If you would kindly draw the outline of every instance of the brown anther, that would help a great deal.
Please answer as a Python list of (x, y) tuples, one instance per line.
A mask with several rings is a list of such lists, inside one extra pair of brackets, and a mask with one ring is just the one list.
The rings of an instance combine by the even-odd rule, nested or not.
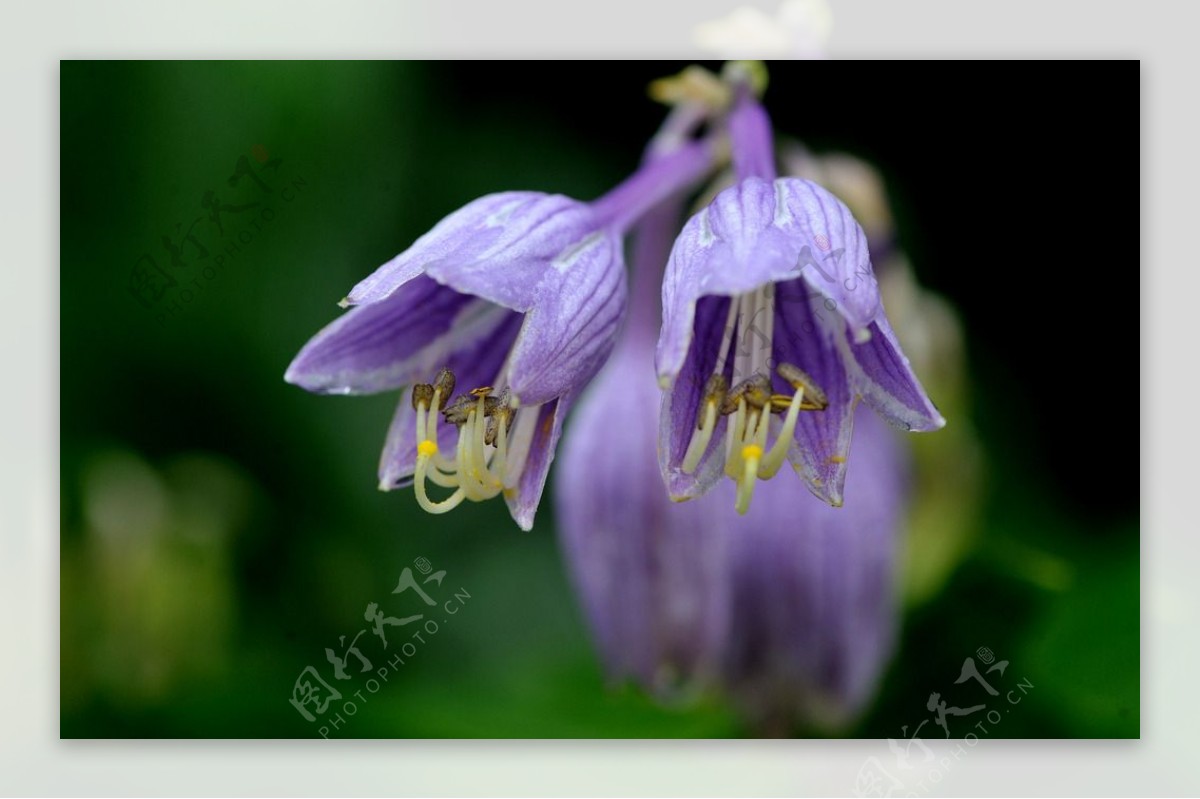
[(489, 386), (485, 386), (479, 387), (470, 390), (469, 394), (477, 399), (480, 397), (488, 397), (493, 392), (493, 388)]
[(475, 410), (476, 405), (476, 401), (466, 395), (461, 395), (447, 406), (442, 412), (446, 422), (453, 425), (460, 427), (468, 420), (469, 413)]
[(453, 394), (456, 383), (455, 377), (451, 371), (447, 368), (443, 367), (435, 378), (434, 385), (439, 390), (439, 410), (444, 409), (446, 405), (450, 400)]
[(495, 414), (500, 415), (510, 415), (511, 391), (506, 386), (497, 397), (488, 397), (485, 403), (486, 415), (491, 416)]
[(759, 374), (747, 380), (744, 397), (749, 407), (760, 410), (769, 405), (771, 400), (771, 389), (769, 377)]
[(803, 389), (804, 393), (800, 406), (801, 410), (824, 410), (828, 405), (828, 401), (824, 392), (807, 373), (790, 363), (781, 363), (778, 368), (779, 375), (797, 390)]
[(485, 430), (485, 444), (491, 445), (495, 444), (498, 431), (498, 424), (502, 419), (506, 431), (511, 430), (514, 414), (510, 407), (511, 392), (506, 387), (501, 393), (498, 398), (488, 397), (485, 403), (485, 416), (488, 417)]
[(722, 415), (726, 415), (736, 412), (740, 400), (745, 400), (748, 406), (759, 409), (768, 404), (770, 396), (770, 386), (769, 379), (764, 374), (757, 374), (740, 382), (729, 392), (721, 408)]
[(746, 389), (746, 383), (743, 381), (729, 391), (726, 395), (720, 409), (721, 415), (729, 415), (736, 412), (740, 401), (742, 399)]
[(510, 416), (493, 416), (487, 419), (485, 431), (485, 444), (490, 445), (495, 445), (499, 428), (497, 423), (503, 417), (506, 431), (511, 428), (511, 420)]
[(417, 384), (413, 386), (412, 395), (412, 405), (414, 409), (419, 409), (419, 405), (424, 405), (427, 409), (431, 406), (434, 393), (434, 387), (430, 384)]

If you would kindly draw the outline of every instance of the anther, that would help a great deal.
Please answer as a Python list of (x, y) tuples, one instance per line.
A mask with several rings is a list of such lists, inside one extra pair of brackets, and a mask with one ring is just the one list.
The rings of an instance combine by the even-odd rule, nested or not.
[(452, 397), (456, 382), (454, 374), (447, 368), (443, 367), (440, 371), (435, 379), (434, 384), (439, 392), (439, 403), (438, 410), (443, 409)]
[(740, 382), (728, 393), (720, 410), (722, 415), (728, 415), (737, 411), (739, 401), (745, 399), (748, 406), (759, 409), (767, 405), (770, 399), (770, 385), (768, 377), (760, 373), (752, 376)]
[(466, 395), (461, 395), (441, 411), (446, 422), (461, 428), (467, 421), (469, 412), (473, 410), (476, 402)]
[(418, 409), (422, 404), (428, 409), (432, 403), (434, 392), (434, 387), (430, 384), (417, 384), (413, 386), (412, 395), (412, 405), (414, 409)]
[(485, 444), (495, 446), (499, 423), (503, 423), (505, 432), (511, 429), (512, 421), (514, 415), (510, 407), (510, 399), (511, 395), (509, 389), (505, 388), (498, 398), (488, 397), (485, 414), (487, 418), (485, 437)]
[(743, 395), (749, 407), (760, 410), (770, 404), (771, 394), (770, 380), (766, 375), (758, 374), (747, 380)]
[(825, 394), (809, 375), (794, 365), (786, 362), (779, 365), (778, 370), (779, 375), (797, 390), (804, 390), (805, 400), (801, 407), (802, 410), (823, 410), (829, 405)]

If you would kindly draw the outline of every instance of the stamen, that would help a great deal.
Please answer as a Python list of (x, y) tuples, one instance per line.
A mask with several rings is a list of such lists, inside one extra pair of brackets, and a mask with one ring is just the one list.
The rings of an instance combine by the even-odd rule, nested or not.
[[(465, 490), (460, 487), (444, 501), (434, 502), (428, 498), (425, 488), (425, 481), (431, 456), (426, 454), (420, 454), (420, 444), (416, 466), (414, 483), (415, 493), (418, 503), (423, 510), (432, 514), (441, 514), (452, 510), (459, 505), (466, 496)], [(436, 444), (430, 441), (425, 441), (421, 444), (433, 444), (436, 452)]]
[(724, 375), (728, 352), (733, 339), (733, 335), (739, 306), (739, 298), (731, 297), (726, 321), (716, 367), (713, 376)]
[(523, 472), (537, 426), (538, 413), (536, 408), (530, 408), (516, 414), (520, 417), (516, 421), (512, 439), (509, 445), (508, 455), (509, 459), (504, 477), (504, 489), (515, 488), (517, 480)]
[(466, 418), (459, 430), (456, 451), (456, 461), (459, 465), (458, 474), (461, 488), (465, 491), (467, 499), (478, 502), (482, 497), (479, 483), (471, 474), (470, 466), (471, 462), (469, 450), (467, 445), (472, 431), (473, 411), (469, 411), (465, 414)]
[[(431, 472), (431, 478), (435, 483), (445, 486), (458, 486), (458, 481), (455, 475), (457, 468), (455, 461), (446, 458), (437, 450), (433, 456), (434, 472)], [(423, 438), (427, 438), (435, 443), (439, 440), (438, 422), (439, 412), (429, 412), (425, 424), (425, 432)], [(444, 408), (449, 396), (442, 394), (443, 389), (441, 381), (438, 386), (435, 390), (433, 398), (434, 403), (433, 407)], [(446, 473), (441, 483), (438, 478), (439, 471)], [(449, 382), (452, 389), (454, 377), (450, 374)], [(421, 428), (417, 430), (420, 437)]]
[(740, 453), (744, 462), (744, 470), (739, 479), (735, 503), (735, 508), (739, 514), (745, 514), (748, 510), (749, 506), (757, 480), (757, 473), (759, 462), (763, 452), (762, 447), (756, 444), (751, 444), (743, 447)]
[[(485, 461), (487, 414), (487, 400), (492, 398), (482, 393), (476, 394), (473, 390), (472, 394), (478, 397), (476, 410), (473, 416), (473, 430), (469, 444), (471, 451), (471, 467), (473, 477), (479, 481), (481, 492), (486, 498), (490, 498), (499, 493), (502, 483), (490, 469)], [(489, 394), (492, 389), (488, 388)]]
[(705, 397), (702, 416), (698, 417), (698, 429), (694, 432), (682, 462), (683, 471), (690, 474), (697, 468), (710, 442), (716, 426), (718, 414), (725, 401), (727, 382), (722, 374), (718, 373), (711, 376), (705, 388)]
[[(495, 397), (491, 386), (478, 387), (450, 402), (456, 381), (449, 369), (443, 368), (433, 383), (414, 385), (412, 400), (416, 415), (417, 453), (414, 484), (418, 502), (429, 513), (445, 513), (465, 500), (481, 501), (495, 497), (504, 489), (506, 479), (515, 483), (521, 469), (509, 469), (509, 431), (517, 415), (508, 388)], [(444, 419), (458, 428), (455, 459), (447, 459), (439, 452), (439, 412)], [(536, 414), (529, 413), (530, 421), (522, 426), (518, 437), (520, 464), (527, 458), (536, 423)], [(427, 493), (425, 481), (456, 490), (442, 502), (432, 502)]]
[(735, 444), (744, 445), (744, 436), (747, 425), (746, 403), (744, 398), (739, 398), (734, 418), (727, 423), (726, 457), (725, 472), (732, 479), (737, 480), (741, 470), (740, 455), (740, 450), (735, 448)]
[(824, 410), (828, 405), (827, 397), (812, 378), (798, 367), (792, 364), (784, 362), (779, 365), (778, 370), (779, 375), (797, 390), (802, 390), (808, 395), (808, 399), (803, 410)]
[[(791, 364), (780, 364), (777, 373), (795, 389), (793, 395), (773, 393), (769, 371), (773, 349), (775, 286), (770, 283), (758, 289), (731, 297), (714, 372), (707, 385), (697, 413), (697, 429), (693, 432), (681, 462), (681, 470), (689, 475), (698, 469), (711, 442), (719, 416), (732, 416), (726, 422), (724, 471), (737, 485), (736, 508), (742, 514), (748, 509), (756, 481), (773, 477), (781, 467), (795, 439), (795, 430), (800, 411), (820, 411), (829, 406), (826, 396), (808, 374)], [(735, 335), (737, 339), (731, 370), (735, 386), (727, 391), (726, 370)], [(774, 443), (768, 446), (772, 415), (783, 415)]]
[(794, 438), (795, 427), (804, 399), (804, 389), (800, 388), (792, 398), (788, 408), (786, 416), (774, 444), (766, 455), (758, 469), (758, 476), (762, 479), (769, 479), (776, 474), (786, 458), (787, 453)]
[(507, 388), (502, 396), (505, 400), (492, 420), (492, 425), (490, 429), (494, 431), (495, 440), (495, 456), (493, 460), (493, 470), (502, 491), (507, 464), (506, 460), (507, 450), (508, 430), (512, 422), (512, 415), (507, 406)]

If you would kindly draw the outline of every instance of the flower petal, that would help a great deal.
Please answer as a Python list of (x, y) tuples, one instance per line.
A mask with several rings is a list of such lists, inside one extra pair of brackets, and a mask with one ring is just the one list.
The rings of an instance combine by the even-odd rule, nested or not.
[(537, 304), (526, 315), (524, 324), (515, 344), (508, 372), (508, 385), (521, 404), (540, 405), (583, 385), (593, 377), (611, 352), (626, 304), (626, 276), (618, 238), (606, 233), (596, 233), (562, 254), (552, 262), (537, 290)]
[[(773, 347), (774, 364), (791, 363), (811, 375), (826, 396), (829, 405), (822, 411), (801, 412), (796, 426), (795, 441), (788, 454), (789, 460), (812, 492), (826, 502), (836, 506), (841, 505), (857, 400), (835, 339), (844, 335), (845, 323), (836, 313), (829, 310), (825, 299), (809, 288), (805, 281), (798, 279), (776, 284), (777, 305)], [(794, 390), (776, 375), (774, 379), (779, 391), (790, 395)]]
[(575, 398), (571, 395), (554, 400), (542, 406), (522, 408), (521, 413), (538, 413), (538, 419), (526, 463), (516, 486), (503, 493), (512, 517), (524, 531), (531, 530), (562, 429), (563, 422)]
[(710, 205), (690, 219), (676, 240), (663, 281), (663, 324), (657, 349), (656, 364), (660, 382), (668, 385), (682, 369), (692, 337), (696, 304), (701, 297), (715, 295), (732, 296), (748, 292), (774, 281), (797, 277), (797, 248), (785, 232), (774, 226), (775, 193), (772, 182), (755, 178), (745, 180), (720, 192)]
[[(541, 259), (547, 260), (573, 240), (570, 232), (587, 213), (584, 205), (565, 197), (534, 192), (503, 192), (479, 198), (447, 216), (405, 251), (382, 266), (354, 287), (344, 302), (351, 305), (379, 302), (434, 264), (440, 264), (441, 271), (451, 271), (454, 264), (472, 264), (476, 271), (485, 270), (485, 263), (518, 269), (528, 270)], [(503, 286), (490, 296), (459, 285), (459, 280), (444, 277), (439, 282), (517, 310), (522, 310), (501, 298), (505, 295)], [(494, 268), (488, 279), (496, 278)]]
[[(707, 450), (696, 470), (690, 474), (684, 472), (681, 465), (697, 425), (707, 383), (715, 369), (724, 330), (730, 299), (722, 297), (704, 297), (699, 300), (695, 316), (695, 340), (687, 355), (684, 365), (671, 387), (663, 391), (660, 415), (658, 455), (663, 479), (670, 497), (677, 502), (703, 495), (719, 482), (724, 474), (724, 448), (726, 417), (719, 418)], [(732, 357), (725, 370), (727, 379), (731, 373)]]
[(908, 358), (903, 353), (886, 317), (882, 314), (868, 327), (870, 339), (859, 344), (846, 336), (838, 343), (846, 355), (852, 372), (851, 380), (868, 405), (895, 426), (912, 431), (925, 432), (939, 429), (945, 425), (945, 420), (930, 400), (911, 368)]
[(838, 311), (846, 319), (854, 333), (859, 336), (880, 312), (879, 290), (872, 267), (865, 233), (846, 205), (817, 183), (796, 178), (781, 178), (774, 183), (777, 200), (775, 207), (775, 225), (788, 235), (793, 247), (793, 273), (802, 275), (815, 290), (835, 303)]
[(470, 245), (426, 264), (425, 273), (442, 284), (517, 311), (528, 311), (540, 300), (540, 286), (550, 264), (559, 255), (592, 232), (594, 226), (591, 211), (584, 205), (563, 196), (528, 194), (497, 211), (498, 220), (487, 223), (501, 228), (501, 232), (483, 248)]
[(417, 277), (381, 301), (351, 309), (323, 329), (304, 346), (286, 371), (285, 380), (316, 393), (355, 394), (377, 393), (423, 380), (430, 371), (439, 367), (450, 351), (475, 337), (488, 333), (504, 316), (505, 311), (443, 287), (425, 277)]

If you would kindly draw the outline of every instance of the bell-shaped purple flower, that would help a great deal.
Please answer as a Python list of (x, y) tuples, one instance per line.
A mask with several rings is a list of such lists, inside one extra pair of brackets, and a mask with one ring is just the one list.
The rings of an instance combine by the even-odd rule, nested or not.
[(787, 459), (814, 493), (834, 506), (842, 504), (856, 403), (861, 399), (895, 426), (914, 431), (935, 430), (945, 423), (911, 370), (884, 314), (863, 231), (843, 202), (815, 183), (795, 178), (775, 178), (769, 122), (758, 103), (744, 96), (729, 117), (734, 159), (739, 180), (688, 221), (673, 247), (663, 284), (663, 324), (657, 348), (657, 372), (665, 391), (659, 440), (660, 466), (672, 497), (689, 499), (709, 491), (725, 474), (739, 486), (734, 504), (743, 513), (749, 506), (756, 480), (772, 478)]
[(897, 621), (894, 583), (896, 546), (904, 512), (906, 463), (895, 435), (881, 422), (862, 410), (852, 450), (856, 465), (847, 478), (845, 508), (832, 508), (781, 480), (764, 485), (746, 515), (734, 512), (734, 486), (726, 483), (688, 503), (671, 502), (663, 489), (652, 437), (658, 420), (646, 411), (659, 396), (652, 373), (660, 304), (639, 289), (658, 284), (682, 205), (667, 204), (647, 215), (634, 236), (632, 306), (614, 354), (580, 401), (568, 429), (556, 473), (556, 507), (563, 554), (609, 678), (630, 679), (659, 697), (671, 699), (714, 688), (730, 696), (758, 733), (781, 734), (800, 724), (828, 731), (843, 729), (866, 705), (890, 654)]
[[(390, 429), (379, 468), (380, 487), (386, 490), (413, 481), (419, 505), (433, 514), (449, 511), (465, 500), (482, 501), (503, 494), (515, 521), (525, 530), (531, 527), (566, 412), (609, 355), (626, 303), (626, 280), (621, 249), (624, 230), (659, 199), (702, 176), (710, 165), (711, 147), (696, 143), (651, 169), (644, 169), (592, 204), (535, 192), (508, 192), (486, 196), (449, 215), (408, 249), (355, 286), (342, 305), (353, 307), (307, 343), (289, 366), (284, 379), (316, 393), (367, 394), (413, 386), (412, 395), (401, 400)], [(451, 492), (436, 502), (426, 491), (430, 482)]]

